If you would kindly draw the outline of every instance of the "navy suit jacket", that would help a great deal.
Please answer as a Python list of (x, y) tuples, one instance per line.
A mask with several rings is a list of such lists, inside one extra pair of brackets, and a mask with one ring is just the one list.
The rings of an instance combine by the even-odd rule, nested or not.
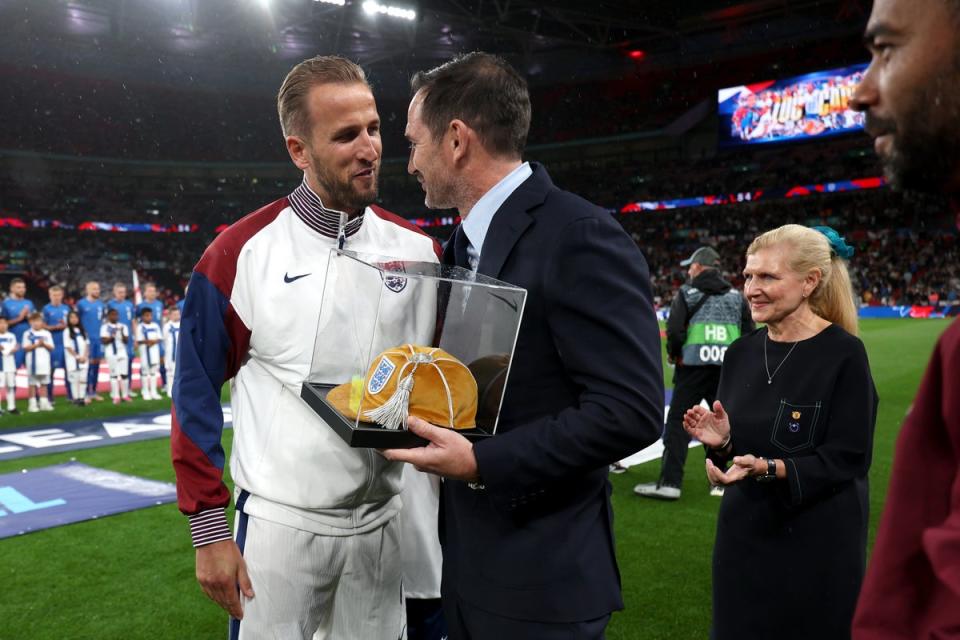
[[(479, 272), (525, 288), (528, 294), (496, 435), (474, 445), (484, 489), (475, 490), (458, 481), (444, 481), (442, 538), (444, 554), (442, 593), (446, 599), (455, 595), (481, 609), (510, 618), (539, 621), (572, 622), (598, 618), (623, 607), (614, 548), (608, 465), (655, 442), (663, 432), (664, 398), (659, 329), (654, 310), (647, 264), (636, 244), (609, 213), (575, 195), (556, 188), (543, 167), (533, 163), (533, 173), (504, 203), (492, 220), (480, 254)], [(444, 252), (444, 263), (454, 264), (455, 235)]]

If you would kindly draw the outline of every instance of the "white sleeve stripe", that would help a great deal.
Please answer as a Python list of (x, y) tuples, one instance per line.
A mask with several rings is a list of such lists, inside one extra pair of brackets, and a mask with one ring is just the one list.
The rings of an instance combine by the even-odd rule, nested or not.
[(221, 515), (225, 511), (221, 509), (214, 511), (209, 511), (190, 517), (190, 522), (192, 527), (201, 526), (211, 523), (215, 523), (221, 520)]
[(233, 538), (226, 519), (225, 509), (220, 508), (205, 511), (188, 517), (190, 525), (193, 546), (197, 547)]
[(225, 514), (225, 508), (215, 508), (202, 511), (193, 515), (188, 516), (191, 523), (217, 519), (221, 514)]
[(219, 542), (232, 539), (232, 535), (227, 530), (222, 536), (206, 538), (200, 538), (194, 541), (193, 547), (200, 547)]

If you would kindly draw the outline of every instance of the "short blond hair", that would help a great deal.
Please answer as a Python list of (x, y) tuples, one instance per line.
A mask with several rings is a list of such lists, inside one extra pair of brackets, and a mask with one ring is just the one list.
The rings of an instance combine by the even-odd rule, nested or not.
[(307, 96), (314, 86), (331, 83), (361, 83), (369, 88), (365, 73), (359, 65), (345, 58), (338, 56), (317, 56), (298, 63), (288, 74), (281, 85), (277, 98), (277, 108), (283, 136), (295, 136), (306, 137), (310, 129), (309, 109), (307, 103)]

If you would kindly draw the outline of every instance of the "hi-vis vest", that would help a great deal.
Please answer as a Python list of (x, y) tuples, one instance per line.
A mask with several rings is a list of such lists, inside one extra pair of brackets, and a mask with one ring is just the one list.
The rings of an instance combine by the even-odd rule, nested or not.
[[(721, 365), (727, 348), (740, 336), (742, 312), (742, 296), (737, 290), (733, 289), (723, 294), (709, 295), (706, 301), (687, 322), (687, 338), (682, 348), (682, 357), (684, 366)], [(695, 307), (701, 300), (705, 294), (699, 289), (685, 285), (680, 289), (689, 310)]]

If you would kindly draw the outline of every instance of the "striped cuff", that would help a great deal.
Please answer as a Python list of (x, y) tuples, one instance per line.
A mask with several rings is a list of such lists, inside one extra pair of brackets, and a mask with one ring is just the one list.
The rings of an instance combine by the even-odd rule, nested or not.
[(226, 540), (232, 539), (232, 534), (229, 528), (224, 508), (215, 508), (198, 513), (188, 517), (194, 548)]

